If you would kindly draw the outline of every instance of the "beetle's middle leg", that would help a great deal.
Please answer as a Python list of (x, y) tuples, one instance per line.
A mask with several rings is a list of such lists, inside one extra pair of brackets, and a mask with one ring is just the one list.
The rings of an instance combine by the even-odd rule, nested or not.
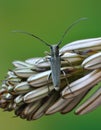
[[(65, 60), (61, 58), (61, 61), (66, 61), (75, 71), (75, 68), (72, 63), (68, 60)], [(64, 73), (65, 73), (65, 72), (64, 71)]]
[(50, 95), (50, 91), (51, 93), (49, 86), (49, 82), (51, 75), (51, 71), (47, 78), (47, 82), (48, 90), (48, 95)]
[(60, 55), (61, 59), (61, 61), (63, 61), (67, 62), (67, 64), (73, 67), (74, 68), (75, 68), (71, 62), (72, 61), (67, 60), (69, 59), (66, 60), (61, 57), (63, 55), (63, 54)]

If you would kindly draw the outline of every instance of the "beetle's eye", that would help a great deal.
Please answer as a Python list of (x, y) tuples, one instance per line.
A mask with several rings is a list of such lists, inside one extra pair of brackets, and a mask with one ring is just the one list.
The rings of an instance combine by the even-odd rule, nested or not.
[(52, 46), (50, 46), (50, 49), (52, 49)]
[(58, 49), (59, 49), (59, 46), (55, 47)]

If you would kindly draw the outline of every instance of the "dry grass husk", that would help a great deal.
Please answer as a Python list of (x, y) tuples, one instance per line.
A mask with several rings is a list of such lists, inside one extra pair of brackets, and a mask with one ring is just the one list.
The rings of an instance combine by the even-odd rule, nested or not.
[[(40, 57), (24, 60), (26, 61), (15, 61), (13, 62), (14, 68), (13, 70), (8, 71), (7, 76), (4, 80), (0, 91), (0, 107), (6, 111), (11, 111), (13, 110), (15, 114), (16, 115), (22, 118), (22, 119), (33, 120), (37, 119), (44, 115), (49, 115), (54, 113), (59, 112), (62, 114), (68, 113), (76, 107), (90, 91), (93, 88), (101, 81), (101, 52), (99, 52), (101, 49), (101, 38), (91, 38), (93, 39), (80, 40), (66, 45), (60, 49), (60, 53), (62, 54), (61, 69), (66, 74), (61, 73), (60, 79), (61, 81), (60, 90), (58, 91), (55, 90), (52, 81), (52, 79), (47, 80), (48, 75), (51, 73), (49, 60), (47, 60), (47, 56), (45, 57)], [(100, 93), (101, 89), (99, 88), (96, 92), (75, 111), (76, 114), (84, 114), (89, 112), (93, 110), (101, 104), (100, 95)]]

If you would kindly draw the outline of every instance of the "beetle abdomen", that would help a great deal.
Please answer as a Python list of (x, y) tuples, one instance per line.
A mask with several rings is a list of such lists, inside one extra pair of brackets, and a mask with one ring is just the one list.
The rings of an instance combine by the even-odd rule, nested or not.
[(60, 89), (60, 70), (61, 72), (60, 67), (60, 57), (54, 57), (56, 58), (51, 57), (50, 61), (52, 73), (52, 78), (53, 84), (55, 89), (58, 90)]

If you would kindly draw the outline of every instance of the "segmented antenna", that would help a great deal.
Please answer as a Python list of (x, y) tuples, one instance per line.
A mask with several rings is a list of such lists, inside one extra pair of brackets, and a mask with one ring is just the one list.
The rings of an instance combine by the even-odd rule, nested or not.
[(14, 30), (13, 32), (16, 32), (25, 34), (33, 37), (37, 39), (48, 46), (52, 46), (39, 37), (31, 33), (18, 30)]
[[(70, 25), (65, 31), (57, 45), (59, 46), (63, 41), (63, 40), (65, 36), (73, 26), (74, 26), (81, 21), (88, 19), (86, 18), (81, 18), (79, 19)], [(31, 33), (23, 31), (18, 30), (16, 30), (12, 32), (16, 32), (26, 34), (33, 37), (37, 39), (48, 46), (52, 47), (51, 46), (51, 45), (39, 37)]]
[(88, 19), (86, 18), (81, 18), (77, 20), (73, 23), (66, 29), (59, 42), (58, 41), (58, 46), (62, 43), (65, 36), (70, 30), (70, 29), (80, 22), (81, 21)]

